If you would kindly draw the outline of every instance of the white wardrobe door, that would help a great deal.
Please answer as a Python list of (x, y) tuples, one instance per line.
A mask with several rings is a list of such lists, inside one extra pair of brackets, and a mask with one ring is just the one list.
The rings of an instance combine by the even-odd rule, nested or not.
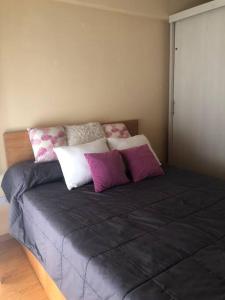
[(175, 32), (175, 61), (174, 90), (175, 110), (173, 121), (173, 131), (172, 162), (176, 165), (220, 176), (225, 176), (225, 8), (221, 8), (216, 10), (183, 20), (176, 23)]

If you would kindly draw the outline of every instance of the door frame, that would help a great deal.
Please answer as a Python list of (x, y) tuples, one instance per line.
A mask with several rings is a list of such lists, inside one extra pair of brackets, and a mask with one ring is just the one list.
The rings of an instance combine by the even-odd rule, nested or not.
[(173, 118), (175, 105), (174, 92), (174, 79), (175, 59), (175, 29), (176, 23), (171, 23), (170, 26), (170, 65), (169, 84), (169, 114), (168, 121), (169, 119), (168, 130), (168, 163), (170, 164), (172, 163), (172, 159), (173, 139)]

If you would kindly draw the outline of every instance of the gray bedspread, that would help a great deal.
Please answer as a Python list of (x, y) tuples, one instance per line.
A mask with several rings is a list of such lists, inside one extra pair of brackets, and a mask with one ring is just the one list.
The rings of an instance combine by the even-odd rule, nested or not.
[(30, 249), (39, 260), (68, 300), (78, 299), (85, 300), (197, 300), (225, 300), (225, 185), (223, 181), (172, 168), (167, 168), (165, 176), (152, 179), (148, 179), (136, 184), (131, 183), (124, 186), (113, 188), (100, 194), (94, 192), (93, 185), (89, 184), (69, 192), (59, 175), (49, 181), (33, 184), (31, 188), (18, 188), (15, 194), (9, 192), (13, 190), (9, 182), (13, 178), (5, 178), (3, 186), (11, 203), (11, 232), (15, 238)]

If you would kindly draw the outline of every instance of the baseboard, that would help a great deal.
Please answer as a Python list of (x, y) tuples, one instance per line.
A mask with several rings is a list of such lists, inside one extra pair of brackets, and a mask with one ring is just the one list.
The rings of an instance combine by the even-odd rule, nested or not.
[(7, 233), (7, 234), (0, 235), (0, 242), (4, 242), (9, 240), (13, 238), (12, 237), (11, 235)]

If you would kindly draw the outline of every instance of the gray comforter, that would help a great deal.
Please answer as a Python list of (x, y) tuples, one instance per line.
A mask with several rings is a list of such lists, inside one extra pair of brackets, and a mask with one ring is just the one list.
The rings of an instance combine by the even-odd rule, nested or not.
[(167, 168), (165, 176), (146, 180), (136, 184), (132, 183), (111, 189), (100, 194), (95, 193), (92, 184), (70, 191), (68, 191), (62, 179), (61, 171), (57, 163), (35, 165), (29, 162), (12, 167), (6, 174), (2, 184), (8, 199), (11, 203), (11, 232), (14, 237), (32, 251), (42, 264), (68, 300), (78, 299), (87, 300), (183, 300), (225, 300), (225, 182), (172, 168)]

